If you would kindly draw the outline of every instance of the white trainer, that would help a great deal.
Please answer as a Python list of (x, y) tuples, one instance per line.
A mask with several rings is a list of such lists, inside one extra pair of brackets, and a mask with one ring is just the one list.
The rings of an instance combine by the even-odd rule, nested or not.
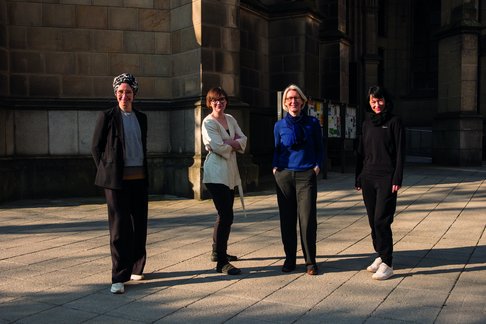
[(386, 263), (381, 263), (377, 271), (372, 276), (373, 279), (378, 280), (385, 280), (393, 276), (393, 268), (388, 266)]
[(144, 275), (142, 274), (140, 275), (132, 274), (130, 278), (131, 280), (135, 281), (139, 281), (144, 280)]
[(118, 282), (120, 283), (113, 283), (110, 290), (112, 294), (123, 294), (124, 292), (124, 283)]
[(381, 257), (377, 257), (372, 264), (367, 267), (367, 271), (374, 273), (377, 272), (377, 271), (379, 267), (382, 263), (382, 261)]

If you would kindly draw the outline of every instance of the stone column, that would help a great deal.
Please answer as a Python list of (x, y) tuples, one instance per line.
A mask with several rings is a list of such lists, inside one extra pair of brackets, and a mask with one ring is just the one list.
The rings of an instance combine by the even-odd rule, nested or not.
[[(193, 186), (194, 198), (203, 199), (209, 197), (202, 183), (203, 165), (206, 154), (202, 144), (200, 125), (205, 116), (210, 112), (205, 105), (205, 95), (210, 88), (220, 86), (226, 91), (230, 99), (227, 113), (232, 114), (237, 120), (244, 133), (249, 137), (249, 114), (248, 105), (241, 101), (240, 96), (240, 41), (239, 18), (239, 1), (235, 0), (218, 1), (214, 0), (200, 1), (201, 9), (199, 15), (201, 23), (201, 64), (202, 96), (201, 102), (195, 106), (195, 119), (196, 123), (195, 138), (195, 150), (194, 163), (189, 170), (190, 180)], [(250, 153), (239, 156), (239, 169), (244, 189), (258, 185), (258, 166), (252, 163)], [(249, 145), (247, 145), (246, 152), (250, 151)]]
[(346, 28), (346, 15), (347, 9), (345, 0), (333, 0), (325, 2), (319, 2), (319, 8), (326, 18), (325, 18), (321, 28), (321, 43), (320, 47), (322, 66), (320, 77), (323, 91), (322, 96), (327, 99), (336, 100), (347, 103), (349, 102), (349, 75), (350, 53), (350, 43)]
[[(319, 76), (322, 92), (321, 97), (346, 104), (349, 104), (349, 85), (350, 45), (347, 27), (347, 0), (327, 0), (318, 2), (318, 8), (323, 17), (323, 21), (320, 32), (320, 55), (321, 67)], [(340, 138), (327, 138), (326, 143), (326, 154), (327, 158), (325, 172), (334, 169), (337, 165), (341, 171), (345, 171), (346, 165), (354, 165), (353, 152), (346, 148), (353, 147), (353, 141), (348, 139)]]
[[(479, 92), (479, 96), (478, 111), (483, 117), (483, 135), (482, 150), (483, 150), (482, 157), (483, 160), (486, 160), (486, 118), (484, 118), (486, 115), (486, 29), (481, 29), (480, 42), (479, 40), (480, 47), (479, 68), (480, 66), (479, 77), (480, 77), (479, 82), (480, 87)], [(486, 0), (480, 0), (480, 6), (481, 10), (479, 14), (479, 21), (482, 25), (486, 24)]]
[(463, 1), (458, 5), (454, 2), (443, 0), (441, 20), (442, 29), (439, 35), (439, 56), (438, 113), (435, 117), (433, 128), (433, 163), (445, 165), (459, 165), (464, 166), (481, 164), (482, 156), (482, 145), (483, 123), (482, 118), (478, 113), (477, 101), (478, 97), (478, 83), (479, 31), (481, 26), (478, 22), (478, 14), (475, 2)]
[(7, 17), (6, 0), (0, 0), (0, 98), (7, 96), (8, 92), (8, 61), (8, 48)]
[(208, 0), (201, 3), (202, 40), (201, 65), (203, 96), (208, 89), (215, 86), (219, 86), (223, 87), (230, 97), (239, 97), (240, 43), (239, 18), (239, 1), (234, 0), (228, 1), (222, 1)]
[(201, 127), (202, 121), (204, 117), (203, 111), (205, 107), (204, 100), (202, 99), (195, 103), (194, 112), (194, 119), (195, 123), (194, 134), (194, 149), (195, 153), (193, 159), (193, 164), (189, 167), (188, 172), (188, 177), (191, 184), (195, 199), (201, 199), (208, 198), (205, 192), (202, 181), (203, 179), (203, 155), (201, 135)]
[[(13, 112), (4, 99), (8, 97), (9, 91), (9, 76), (8, 72), (9, 68), (9, 48), (8, 41), (9, 43), (7, 23), (7, 8), (5, 0), (0, 0), (0, 157), (13, 155), (13, 133), (14, 129), (13, 120)], [(7, 179), (8, 175), (3, 173), (4, 169), (0, 173), (0, 179)], [(3, 199), (0, 196), (0, 201)]]
[(363, 42), (365, 50), (363, 56), (364, 81), (365, 91), (370, 86), (378, 83), (378, 68), (380, 60), (378, 53), (377, 37), (378, 31), (377, 25), (378, 15), (378, 0), (366, 0), (363, 8), (365, 17), (364, 25), (365, 29)]

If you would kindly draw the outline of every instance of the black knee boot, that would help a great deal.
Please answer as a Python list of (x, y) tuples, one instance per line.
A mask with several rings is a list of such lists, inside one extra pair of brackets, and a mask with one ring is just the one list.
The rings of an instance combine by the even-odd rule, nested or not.
[[(217, 262), (218, 260), (218, 254), (216, 248), (216, 244), (213, 243), (212, 246), (211, 261), (213, 262)], [(237, 261), (237, 256), (226, 254), (228, 261)]]

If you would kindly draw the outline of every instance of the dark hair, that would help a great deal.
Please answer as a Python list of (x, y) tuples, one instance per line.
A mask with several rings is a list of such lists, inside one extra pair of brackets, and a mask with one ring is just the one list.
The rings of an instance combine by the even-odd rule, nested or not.
[(206, 98), (206, 104), (207, 108), (211, 108), (211, 102), (213, 99), (217, 99), (223, 97), (228, 101), (228, 97), (226, 92), (220, 87), (213, 87), (215, 88), (211, 88), (207, 93)]
[(373, 85), (368, 89), (367, 98), (367, 102), (369, 102), (371, 95), (375, 98), (381, 99), (385, 99), (386, 109), (391, 112), (393, 105), (393, 101), (391, 96), (385, 88), (379, 85)]

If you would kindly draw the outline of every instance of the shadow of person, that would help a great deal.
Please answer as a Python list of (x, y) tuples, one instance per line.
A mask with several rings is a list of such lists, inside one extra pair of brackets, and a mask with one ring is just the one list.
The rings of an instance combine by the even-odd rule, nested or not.
[[(399, 250), (394, 252), (394, 270), (404, 270), (395, 274), (393, 278), (407, 277), (417, 275), (458, 274), (465, 272), (486, 271), (485, 259), (486, 253), (486, 246), (466, 246), (462, 247), (411, 250)], [(280, 270), (284, 260), (284, 256), (272, 256), (268, 257), (239, 258), (242, 263), (246, 261), (275, 260), (273, 264), (250, 267), (241, 267), (242, 275), (230, 276), (217, 273), (211, 267), (201, 270), (195, 270), (189, 269), (181, 271), (158, 271), (145, 274), (145, 281), (132, 282), (132, 289), (137, 289), (138, 284), (143, 283), (142, 288), (163, 289), (179, 285), (202, 285), (225, 281), (239, 281), (249, 278), (254, 279), (278, 276), (293, 276), (306, 275), (306, 268), (302, 257), (297, 259), (297, 266), (295, 270), (289, 273), (284, 273)], [(374, 260), (376, 254), (363, 253), (361, 254), (349, 254), (321, 255), (317, 256), (319, 271), (319, 275), (325, 275), (342, 272), (354, 272), (365, 271), (366, 267)]]

